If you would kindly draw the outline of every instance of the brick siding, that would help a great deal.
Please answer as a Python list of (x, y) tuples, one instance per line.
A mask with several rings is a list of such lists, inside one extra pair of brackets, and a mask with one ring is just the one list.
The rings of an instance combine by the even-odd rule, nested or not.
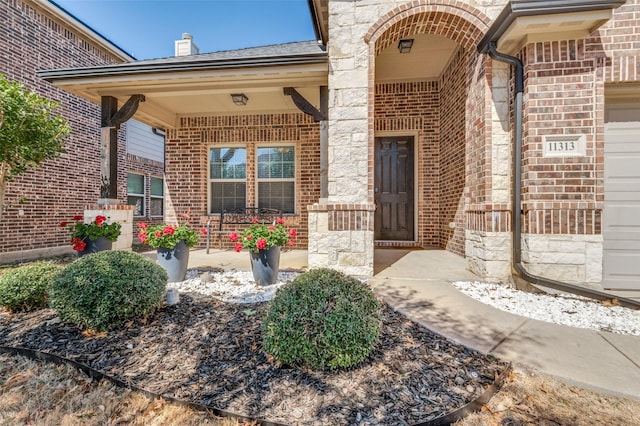
[(378, 84), (375, 87), (375, 135), (392, 134), (418, 135), (414, 145), (414, 154), (417, 158), (418, 173), (416, 173), (417, 195), (416, 203), (418, 216), (417, 243), (422, 246), (440, 246), (439, 215), (440, 158), (439, 151), (440, 127), (440, 94), (438, 81), (424, 81), (422, 82)]
[[(255, 169), (256, 145), (266, 143), (294, 143), (296, 159), (296, 196), (295, 215), (285, 216), (286, 225), (296, 229), (298, 233), (296, 248), (306, 248), (308, 243), (308, 223), (307, 206), (317, 202), (320, 196), (320, 149), (319, 145), (320, 135), (319, 125), (306, 115), (294, 113), (232, 116), (190, 117), (181, 119), (179, 128), (166, 130), (166, 181), (168, 189), (166, 196), (168, 219), (172, 220), (179, 214), (191, 208), (193, 218), (199, 218), (201, 224), (211, 220), (213, 229), (218, 229), (219, 215), (207, 216), (209, 151), (209, 147), (220, 146), (239, 145), (247, 147), (247, 205), (251, 206), (257, 203), (255, 190), (256, 174)], [(232, 243), (224, 236), (211, 236), (214, 244), (222, 243), (223, 247), (231, 247)], [(229, 226), (228, 231), (235, 230), (238, 226)], [(204, 239), (199, 243), (200, 247), (204, 245)]]
[[(99, 197), (99, 175), (100, 107), (69, 94), (36, 77), (36, 70), (90, 66), (120, 62), (116, 57), (73, 32), (62, 23), (49, 17), (30, 3), (17, 0), (1, 0), (0, 5), (0, 69), (10, 80), (22, 82), (27, 87), (44, 97), (62, 103), (58, 111), (68, 120), (73, 132), (65, 147), (66, 151), (59, 159), (48, 161), (41, 167), (15, 178), (7, 187), (6, 202), (11, 205), (6, 212), (0, 228), (0, 252), (5, 252), (67, 245), (69, 231), (58, 226), (60, 222), (82, 212), (87, 204), (94, 203)], [(126, 167), (120, 167), (118, 193), (126, 201)], [(120, 137), (119, 149), (119, 161), (124, 164), (126, 148), (124, 138)], [(26, 196), (27, 202), (18, 206), (17, 200)], [(21, 208), (25, 215), (17, 215)]]
[[(631, 1), (614, 11), (613, 18), (589, 39), (527, 44), (521, 55), (525, 66), (525, 109), (523, 159), (523, 225), (525, 233), (556, 234), (599, 234), (601, 230), (601, 211), (604, 199), (603, 173), (604, 155), (604, 84), (640, 80), (640, 55), (638, 50), (640, 7), (639, 1)], [(546, 135), (583, 135), (586, 142), (586, 156), (556, 158), (543, 156), (543, 142)]]

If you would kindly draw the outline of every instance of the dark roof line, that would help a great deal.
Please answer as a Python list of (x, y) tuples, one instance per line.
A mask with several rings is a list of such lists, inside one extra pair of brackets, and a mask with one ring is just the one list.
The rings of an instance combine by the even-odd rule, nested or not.
[(313, 0), (307, 0), (307, 3), (311, 17), (313, 27), (316, 39), (320, 43), (324, 43), (322, 35), (322, 32), (320, 24), (320, 17), (318, 16), (318, 12), (315, 7)]
[(323, 64), (327, 62), (326, 54), (317, 54), (315, 55), (304, 55), (261, 58), (244, 58), (220, 60), (201, 60), (166, 63), (150, 63), (140, 64), (136, 62), (96, 67), (48, 70), (38, 71), (38, 76), (48, 81), (67, 78), (90, 77), (125, 75), (171, 72), (244, 68), (267, 67), (285, 65)]
[(79, 18), (70, 12), (53, 0), (46, 0), (50, 3), (71, 18), (77, 21), (92, 31), (106, 42), (122, 52), (122, 53), (131, 58), (135, 60), (135, 57), (131, 54), (118, 45), (108, 38), (87, 24)]
[(510, 0), (478, 44), (477, 48), (480, 53), (487, 53), (489, 43), (497, 41), (517, 18), (523, 16), (530, 16), (567, 13), (572, 12), (581, 12), (599, 10), (614, 9), (626, 3), (625, 0), (588, 0), (586, 1), (578, 0)]

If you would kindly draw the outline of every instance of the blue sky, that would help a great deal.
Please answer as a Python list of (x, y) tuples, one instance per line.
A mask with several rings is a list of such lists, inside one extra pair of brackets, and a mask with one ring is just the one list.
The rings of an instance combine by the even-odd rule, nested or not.
[(174, 56), (174, 41), (180, 39), (184, 32), (191, 33), (201, 53), (315, 39), (312, 23), (306, 0), (52, 0), (57, 4), (130, 54), (139, 59), (160, 58)]

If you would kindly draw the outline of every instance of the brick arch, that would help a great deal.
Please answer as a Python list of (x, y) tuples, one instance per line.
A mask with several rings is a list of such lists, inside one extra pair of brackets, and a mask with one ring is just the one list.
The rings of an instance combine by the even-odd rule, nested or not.
[(473, 50), (489, 27), (490, 19), (479, 10), (463, 2), (455, 0), (414, 0), (390, 11), (376, 22), (365, 35), (364, 39), (368, 44), (375, 43), (375, 55), (377, 55), (384, 49), (401, 38), (414, 34), (432, 34), (444, 36), (456, 42), (466, 50)]

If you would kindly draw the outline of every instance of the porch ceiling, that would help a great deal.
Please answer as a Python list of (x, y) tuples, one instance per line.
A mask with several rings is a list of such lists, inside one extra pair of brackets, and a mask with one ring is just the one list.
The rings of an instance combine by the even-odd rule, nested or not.
[(397, 41), (386, 48), (375, 58), (375, 77), (376, 83), (430, 80), (438, 79), (441, 74), (448, 64), (458, 47), (457, 43), (445, 37), (431, 34), (419, 34), (406, 37), (414, 40), (410, 53), (401, 54), (398, 50)]
[[(293, 66), (281, 66), (262, 68), (147, 73), (118, 75), (95, 75), (71, 77), (50, 77), (46, 79), (60, 88), (95, 103), (100, 104), (102, 96), (112, 96), (118, 99), (118, 104), (122, 106), (133, 94), (144, 94), (146, 100), (140, 104), (135, 116), (136, 119), (156, 128), (171, 128), (176, 126), (180, 117), (199, 115), (219, 115), (299, 112), (291, 99), (283, 94), (283, 87), (294, 87), (310, 102), (319, 108), (319, 86), (327, 84), (327, 64), (305, 64)], [(247, 106), (236, 106), (231, 99), (231, 93), (244, 93), (248, 98)]]

